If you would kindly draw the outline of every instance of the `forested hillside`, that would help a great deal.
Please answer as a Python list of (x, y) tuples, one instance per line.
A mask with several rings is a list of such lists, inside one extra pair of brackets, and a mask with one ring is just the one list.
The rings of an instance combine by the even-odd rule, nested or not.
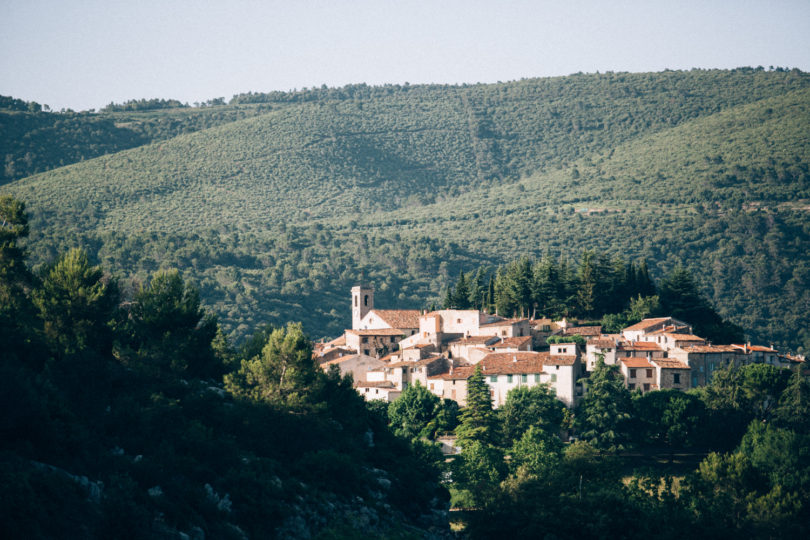
[(346, 87), (285, 94), (242, 94), (222, 108), (262, 104), (273, 109), (263, 114), (79, 163), (9, 184), (3, 190), (27, 201), (35, 224), (30, 246), (35, 262), (49, 261), (67, 246), (81, 244), (113, 271), (141, 281), (158, 268), (175, 266), (201, 284), (204, 300), (218, 312), (225, 327), (237, 338), (257, 323), (299, 319), (315, 336), (336, 334), (348, 324), (347, 289), (359, 279), (375, 283), (380, 306), (421, 307), (439, 299), (446, 284), (462, 270), (503, 263), (523, 254), (577, 260), (584, 249), (594, 249), (632, 261), (647, 260), (654, 278), (661, 278), (681, 263), (691, 270), (722, 316), (742, 326), (752, 338), (796, 349), (810, 347), (810, 229), (807, 211), (810, 201), (810, 77), (800, 71), (745, 70), (599, 74), (471, 86)]
[(100, 112), (44, 112), (38, 103), (29, 103), (0, 96), (0, 156), (3, 160), (0, 172), (0, 185), (21, 178), (62, 166), (177, 136), (263, 113), (270, 109), (270, 105), (201, 108), (179, 107), (177, 100), (140, 100), (116, 106), (112, 104)]

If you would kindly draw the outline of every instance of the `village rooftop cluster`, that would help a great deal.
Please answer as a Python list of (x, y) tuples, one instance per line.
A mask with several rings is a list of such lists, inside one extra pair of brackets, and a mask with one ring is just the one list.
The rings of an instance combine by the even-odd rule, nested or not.
[(627, 388), (644, 392), (661, 389), (685, 390), (709, 384), (716, 369), (750, 363), (764, 363), (780, 367), (798, 368), (805, 358), (780, 353), (771, 346), (744, 344), (717, 345), (693, 334), (689, 323), (669, 317), (650, 318), (623, 329), (620, 334), (603, 334), (601, 326), (578, 326), (570, 320), (507, 318), (477, 310), (448, 309), (428, 312), (418, 310), (374, 309), (374, 287), (356, 286), (351, 289), (352, 328), (333, 341), (315, 344), (315, 358), (325, 371), (336, 365), (344, 375), (351, 373), (356, 390), (367, 400), (394, 401), (408, 385), (418, 382), (437, 396), (454, 400), (461, 406), (466, 406), (467, 380), (479, 365), (489, 387), (494, 407), (504, 405), (509, 390), (546, 384), (567, 407), (575, 407), (587, 391), (587, 377), (596, 367), (599, 356), (608, 365), (618, 365)]

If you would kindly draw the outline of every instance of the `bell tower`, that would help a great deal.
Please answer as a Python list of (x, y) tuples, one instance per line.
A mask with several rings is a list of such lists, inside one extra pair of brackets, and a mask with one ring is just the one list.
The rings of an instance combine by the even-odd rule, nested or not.
[(373, 309), (373, 304), (374, 290), (373, 286), (358, 285), (351, 288), (352, 298), (352, 329), (359, 329), (361, 321), (369, 311)]

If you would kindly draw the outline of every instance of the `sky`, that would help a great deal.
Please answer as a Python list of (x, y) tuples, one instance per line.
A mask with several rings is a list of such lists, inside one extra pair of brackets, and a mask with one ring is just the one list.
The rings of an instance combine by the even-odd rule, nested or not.
[(49, 105), (53, 109), (87, 110), (139, 98), (173, 98), (190, 104), (250, 91), (259, 92), (352, 84), (485, 83), (525, 78), (611, 71), (643, 72), (670, 69), (756, 67), (787, 67), (810, 71), (810, 0), (713, 0), (579, 1), (575, 0), (425, 1), (195, 0), (0, 0), (0, 94)]

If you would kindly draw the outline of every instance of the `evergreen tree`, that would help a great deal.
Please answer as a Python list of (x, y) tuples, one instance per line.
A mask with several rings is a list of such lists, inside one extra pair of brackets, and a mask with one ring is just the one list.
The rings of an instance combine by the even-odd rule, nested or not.
[(492, 400), (489, 387), (486, 382), (479, 363), (467, 382), (467, 402), (465, 407), (461, 409), (459, 417), (460, 423), (456, 431), (458, 446), (464, 447), (474, 442), (491, 445), (496, 443), (497, 435), (495, 430), (496, 426), (496, 418), (492, 405)]
[(44, 322), (45, 334), (58, 357), (74, 355), (91, 348), (100, 353), (109, 354), (112, 346), (112, 326), (116, 315), (119, 298), (116, 282), (105, 279), (100, 266), (90, 266), (86, 252), (74, 248), (61, 257), (57, 262), (42, 273), (41, 285), (34, 293), (34, 301)]
[(317, 390), (316, 383), (322, 374), (312, 358), (312, 343), (305, 335), (300, 323), (289, 323), (286, 328), (273, 330), (262, 350), (261, 356), (243, 360), (238, 370), (225, 376), (226, 389), (237, 397), (274, 404), (292, 409), (302, 409), (313, 405), (310, 399)]
[(452, 297), (452, 307), (455, 309), (468, 309), (470, 306), (470, 289), (468, 283), (467, 276), (461, 271)]
[(35, 280), (25, 264), (26, 252), (20, 244), (27, 236), (29, 232), (27, 216), (24, 203), (9, 196), (0, 196), (0, 344), (1, 356), (8, 361), (26, 359), (31, 360), (37, 356), (34, 352), (37, 348), (37, 329), (40, 325), (36, 315), (36, 310), (28, 293), (33, 286)]
[(599, 356), (596, 367), (587, 381), (588, 392), (576, 411), (575, 422), (582, 438), (600, 450), (613, 452), (624, 449), (629, 437), (629, 423), (631, 408), (630, 395), (625, 386), (617, 365), (605, 365), (603, 357)]
[(136, 294), (130, 312), (129, 350), (125, 354), (139, 368), (151, 375), (173, 374), (179, 376), (210, 378), (222, 376), (223, 367), (217, 360), (211, 348), (217, 329), (216, 319), (205, 312), (200, 305), (199, 291), (191, 285), (185, 283), (177, 270), (171, 270), (155, 273), (150, 282)]

